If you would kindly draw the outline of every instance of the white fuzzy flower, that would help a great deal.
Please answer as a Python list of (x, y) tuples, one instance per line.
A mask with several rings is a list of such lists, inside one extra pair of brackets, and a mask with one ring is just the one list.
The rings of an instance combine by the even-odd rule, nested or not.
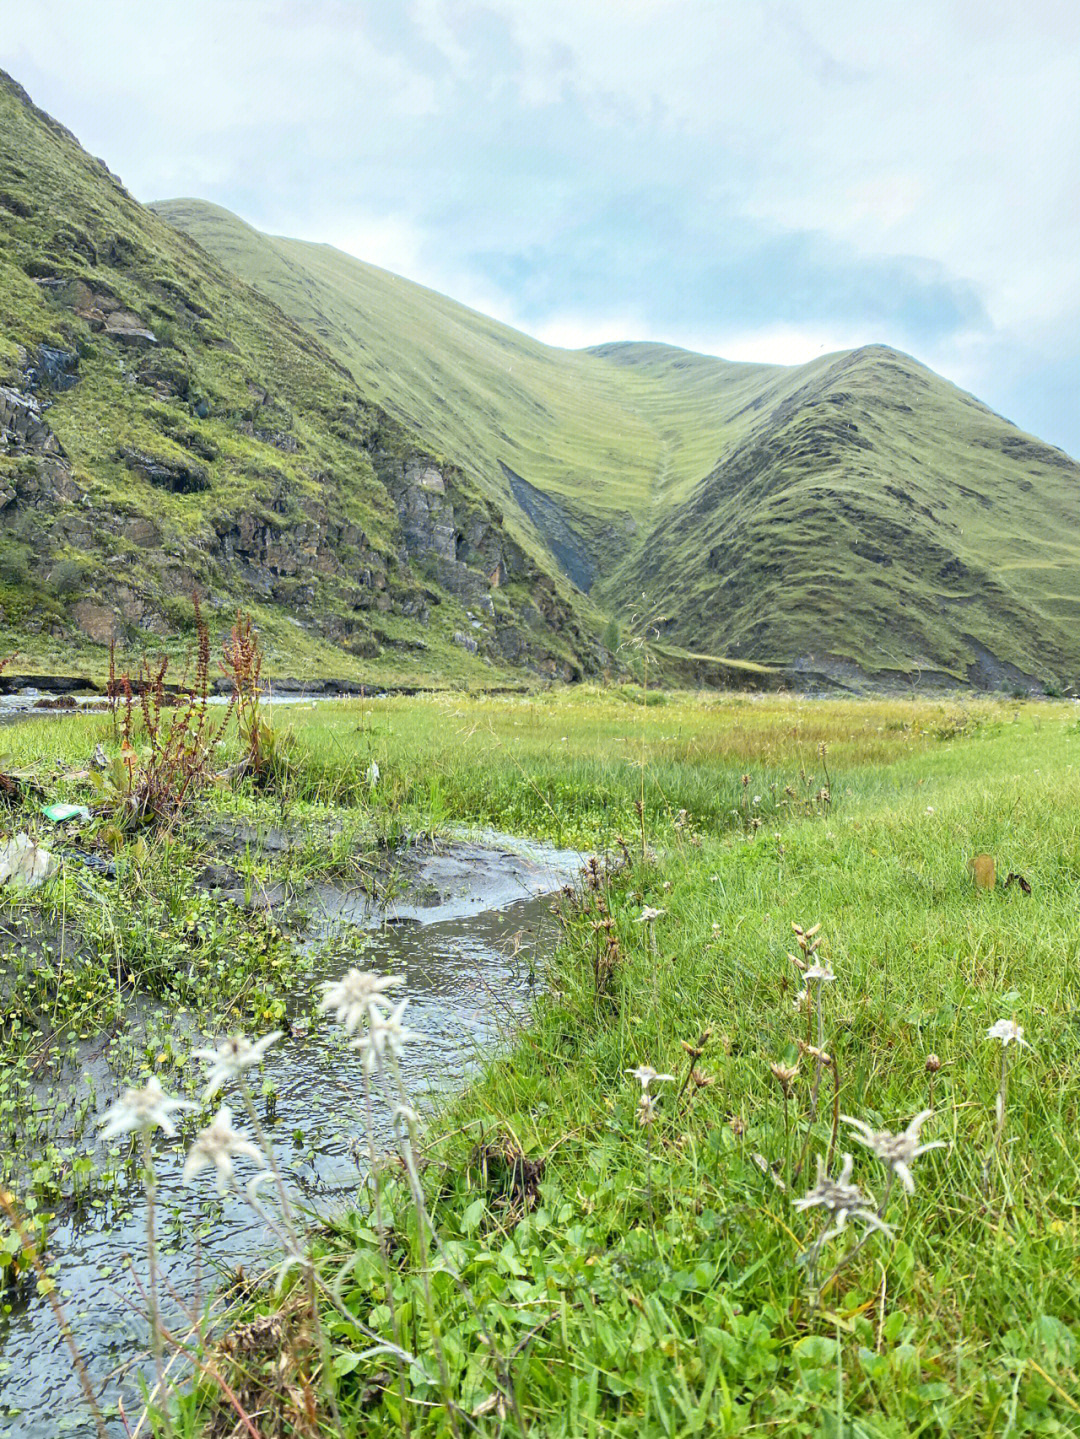
[(416, 1032), (405, 1028), (400, 1021), (409, 1002), (407, 998), (401, 1001), (389, 1015), (385, 1016), (373, 1010), (368, 1015), (368, 1032), (352, 1042), (352, 1047), (361, 1053), (365, 1073), (372, 1074), (381, 1064), (387, 1051), (395, 1058), (399, 1058), (404, 1044), (422, 1037)]
[(339, 981), (329, 981), (322, 984), (323, 996), (320, 1006), (320, 1014), (333, 1010), (335, 1018), (349, 1034), (353, 1034), (363, 1021), (390, 1009), (391, 1003), (385, 996), (384, 991), (404, 983), (402, 976), (378, 975), (352, 967)]
[(380, 777), (380, 770), (376, 760), (373, 758), (366, 770), (365, 778), (369, 786), (373, 788), (378, 784)]
[(628, 1069), (623, 1072), (639, 1081), (643, 1094), (647, 1094), (652, 1082), (673, 1081), (676, 1076), (659, 1073), (649, 1065), (642, 1065), (632, 1069)]
[(794, 997), (793, 1004), (796, 1011), (802, 1011), (806, 1009), (809, 999), (809, 992), (805, 987)]
[(1001, 1019), (989, 1028), (986, 1034), (986, 1039), (999, 1039), (1006, 1048), (1010, 1042), (1015, 1042), (1021, 1047), (1031, 1049), (1032, 1047), (1024, 1038), (1024, 1028), (1011, 1019)]
[(222, 1041), (214, 1048), (193, 1050), (193, 1055), (212, 1066), (204, 1092), (204, 1100), (208, 1100), (227, 1083), (243, 1074), (246, 1070), (260, 1064), (267, 1050), (282, 1037), (282, 1031), (274, 1031), (253, 1043), (243, 1036), (230, 1037)]
[(241, 1132), (232, 1127), (230, 1107), (222, 1105), (211, 1124), (198, 1132), (185, 1162), (182, 1175), (184, 1184), (190, 1184), (196, 1175), (206, 1168), (213, 1167), (217, 1172), (217, 1186), (219, 1193), (225, 1194), (234, 1179), (233, 1158), (240, 1156), (248, 1157), (260, 1168), (266, 1168), (266, 1160), (259, 1148)]
[(820, 959), (815, 959), (815, 963), (805, 970), (804, 979), (808, 981), (813, 980), (829, 983), (834, 982), (836, 977), (827, 962), (823, 963)]
[(644, 906), (640, 915), (635, 922), (640, 924), (643, 923), (651, 923), (666, 914), (666, 910), (662, 908), (654, 908), (647, 905)]
[(171, 1098), (164, 1093), (157, 1078), (152, 1076), (143, 1088), (127, 1088), (99, 1121), (104, 1141), (120, 1135), (161, 1128), (168, 1137), (174, 1137), (177, 1132), (171, 1116), (175, 1111), (197, 1109), (197, 1105), (190, 1101)]
[(853, 1162), (851, 1154), (845, 1154), (840, 1175), (835, 1180), (828, 1177), (822, 1158), (817, 1157), (817, 1179), (814, 1187), (803, 1196), (794, 1201), (794, 1207), (801, 1211), (816, 1207), (824, 1208), (831, 1215), (834, 1222), (827, 1234), (822, 1236), (822, 1243), (844, 1229), (849, 1218), (857, 1219), (869, 1228), (879, 1229), (890, 1235), (891, 1229), (881, 1221), (873, 1211), (873, 1198), (864, 1194), (858, 1186), (850, 1183)]
[(919, 1135), (922, 1126), (934, 1111), (924, 1110), (915, 1116), (904, 1131), (894, 1134), (888, 1131), (875, 1131), (863, 1121), (843, 1115), (844, 1122), (858, 1131), (855, 1136), (856, 1140), (870, 1149), (900, 1180), (908, 1195), (914, 1193), (914, 1182), (909, 1168), (915, 1158), (928, 1151), (946, 1146), (944, 1140), (919, 1145)]

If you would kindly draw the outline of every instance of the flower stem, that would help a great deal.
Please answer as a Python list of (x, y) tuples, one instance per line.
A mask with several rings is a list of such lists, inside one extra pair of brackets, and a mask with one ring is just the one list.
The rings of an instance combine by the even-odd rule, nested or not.
[(158, 1298), (158, 1270), (155, 1225), (156, 1177), (151, 1148), (151, 1130), (145, 1126), (141, 1131), (146, 1202), (146, 1225), (148, 1268), (148, 1302), (152, 1353), (154, 1362), (157, 1392), (161, 1396), (166, 1433), (172, 1433), (168, 1412), (168, 1402), (164, 1384), (163, 1347)]
[(374, 1135), (374, 1122), (370, 1078), (365, 1068), (363, 1072), (363, 1084), (365, 1104), (365, 1115), (371, 1180), (374, 1187), (376, 1226), (386, 1288), (387, 1303), (395, 1345), (399, 1351), (395, 1357), (397, 1365), (402, 1424), (404, 1439), (408, 1439), (410, 1430), (406, 1391), (406, 1377), (405, 1364), (400, 1352), (401, 1338), (399, 1322), (395, 1303), (387, 1233), (383, 1218), (382, 1185), (378, 1166)]
[[(826, 1289), (838, 1275), (855, 1257), (865, 1245), (871, 1234), (875, 1232), (874, 1227), (867, 1227), (862, 1235), (841, 1258), (829, 1275), (816, 1286), (818, 1302)], [(876, 1213), (876, 1217), (883, 1222), (895, 1176), (890, 1168), (881, 1203)]]

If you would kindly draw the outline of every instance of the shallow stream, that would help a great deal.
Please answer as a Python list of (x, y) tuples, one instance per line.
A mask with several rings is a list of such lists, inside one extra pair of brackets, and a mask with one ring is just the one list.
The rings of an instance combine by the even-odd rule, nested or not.
[[(410, 998), (406, 1024), (424, 1038), (406, 1049), (402, 1068), (410, 1095), (420, 1105), (461, 1087), (470, 1067), (521, 1019), (556, 938), (550, 896), (579, 872), (580, 855), (490, 834), (419, 854), (408, 866), (397, 897), (378, 906), (358, 891), (326, 884), (311, 901), (311, 934), (324, 939), (346, 924), (370, 930), (369, 968), (402, 974), (406, 982), (394, 995)], [(84, 1218), (55, 1221), (48, 1239), (65, 1310), (95, 1386), (111, 1409), (119, 1393), (132, 1426), (141, 1409), (141, 1379), (151, 1377), (139, 1285), (146, 1277), (145, 1203), (136, 1184), (114, 1204), (89, 1208)], [(329, 1021), (308, 1027), (301, 1023), (270, 1051), (260, 1077), (274, 1081), (276, 1114), (268, 1128), (290, 1191), (321, 1214), (346, 1207), (355, 1192), (366, 1147), (359, 1063)], [(236, 1198), (219, 1199), (210, 1178), (191, 1190), (180, 1185), (183, 1146), (159, 1137), (155, 1143), (164, 1320), (169, 1327), (186, 1333), (189, 1317), (239, 1264), (252, 1276), (274, 1263), (278, 1250), (250, 1209)], [(94, 1433), (68, 1355), (47, 1302), (35, 1297), (0, 1323), (0, 1439), (43, 1439)], [(378, 1101), (374, 1128), (383, 1141), (390, 1139), (389, 1107)], [(329, 959), (305, 983), (336, 977), (345, 964)], [(105, 1108), (124, 1076), (98, 1086)], [(109, 1432), (125, 1433), (117, 1417)], [(307, 991), (297, 1010), (307, 1012)]]

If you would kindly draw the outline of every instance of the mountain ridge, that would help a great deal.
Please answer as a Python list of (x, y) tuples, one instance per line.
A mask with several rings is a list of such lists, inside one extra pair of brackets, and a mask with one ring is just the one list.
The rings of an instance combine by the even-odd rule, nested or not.
[[(317, 331), (364, 385), (393, 376), (395, 413), (432, 434), (509, 516), (610, 614), (627, 615), (647, 593), (651, 608), (665, 612), (664, 637), (684, 648), (786, 665), (830, 664), (873, 674), (930, 672), (981, 683), (989, 668), (1010, 682), (1031, 675), (1066, 684), (1080, 675), (1080, 646), (1071, 632), (1080, 585), (1079, 466), (900, 350), (881, 343), (825, 355), (799, 367), (734, 362), (658, 342), (613, 341), (576, 351), (557, 350), (412, 282), (321, 244), (262, 236), (223, 209), (188, 200), (155, 206), (301, 318), (318, 311)], [(574, 430), (584, 412), (593, 428), (584, 440)], [(288, 265), (289, 286), (274, 278)]]
[(277, 672), (337, 674), (387, 683), (503, 679), (523, 671), (566, 680), (621, 668), (640, 616), (649, 615), (669, 674), (777, 683), (780, 671), (849, 681), (929, 674), (947, 682), (1073, 684), (1080, 676), (1080, 467), (900, 351), (878, 344), (789, 367), (735, 362), (656, 342), (617, 341), (560, 351), (426, 288), (321, 244), (264, 236), (222, 208), (191, 200), (144, 207), (11, 79), (0, 74), (0, 614), (0, 641), (45, 668), (100, 663), (108, 641), (184, 649), (196, 590), (218, 625), (240, 605), (253, 611)]

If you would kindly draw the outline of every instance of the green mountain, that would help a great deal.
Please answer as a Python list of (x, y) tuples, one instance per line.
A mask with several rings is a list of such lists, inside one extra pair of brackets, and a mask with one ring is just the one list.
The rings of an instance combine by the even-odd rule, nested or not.
[(193, 200), (141, 207), (107, 169), (0, 72), (0, 655), (18, 649), (21, 669), (103, 668), (108, 643), (186, 648), (196, 591), (219, 628), (240, 604), (255, 613), (274, 673), (392, 683), (509, 677), (524, 670), (567, 679), (617, 666), (615, 637), (652, 616), (670, 674), (766, 679), (753, 662), (837, 677), (927, 672), (989, 685), (1028, 676), (1064, 685), (1080, 678), (1078, 465), (1012, 426), (908, 357), (878, 346), (796, 367), (741, 365), (656, 344), (617, 344), (576, 352), (555, 350), (426, 289), (323, 246), (265, 237), (226, 212)]
[(614, 344), (576, 352), (553, 349), (416, 284), (325, 246), (262, 235), (228, 212), (203, 202), (177, 199), (153, 207), (319, 338), (381, 406), (439, 446), (505, 514), (510, 527), (609, 614), (658, 613), (664, 639), (685, 651), (740, 656), (838, 676), (901, 670), (995, 685), (1028, 675), (1069, 684), (1080, 677), (1080, 533), (1077, 525), (1080, 465), (1024, 433), (910, 357), (881, 346), (827, 356), (801, 367), (736, 364), (658, 344)]
[(400, 423), (319, 338), (127, 193), (117, 178), (0, 71), (0, 647), (20, 652), (19, 670), (66, 672), (104, 666), (108, 643), (187, 649), (197, 593), (219, 629), (241, 604), (258, 619), (272, 674), (416, 683), (452, 676), (486, 682), (522, 669), (571, 679), (608, 662), (596, 638), (603, 619), (547, 555), (514, 539), (492, 497), (439, 452), (439, 443)]

